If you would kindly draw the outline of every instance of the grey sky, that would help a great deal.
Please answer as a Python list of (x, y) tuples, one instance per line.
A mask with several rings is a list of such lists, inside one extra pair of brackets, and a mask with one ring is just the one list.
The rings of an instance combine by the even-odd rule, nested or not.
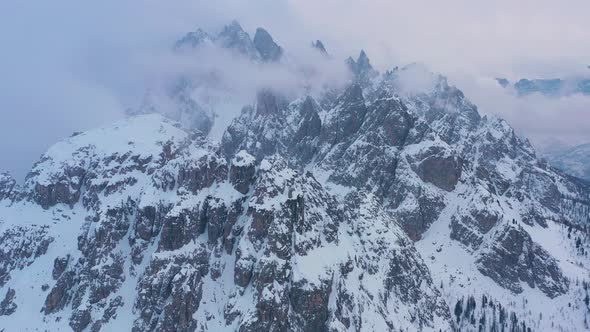
[(264, 26), (288, 51), (296, 51), (316, 39), (323, 40), (329, 52), (340, 60), (365, 48), (376, 68), (383, 69), (416, 61), (427, 63), (433, 70), (447, 74), (485, 113), (503, 115), (525, 135), (539, 137), (556, 136), (568, 141), (590, 141), (590, 98), (577, 96), (552, 101), (538, 95), (521, 100), (497, 88), (490, 79), (498, 75), (510, 78), (568, 76), (590, 74), (590, 45), (588, 41), (590, 2), (583, 0), (561, 2), (544, 0), (488, 1), (450, 0), (446, 1), (330, 0), (275, 0), (167, 1), (145, 0), (81, 2), (72, 0), (34, 1), (0, 1), (0, 171), (7, 170), (21, 178), (49, 145), (73, 132), (108, 123), (120, 118), (124, 109), (135, 105), (146, 87), (159, 79), (168, 63), (163, 60), (173, 41), (187, 31), (201, 27), (214, 32), (231, 19), (238, 19), (251, 34), (257, 26)]

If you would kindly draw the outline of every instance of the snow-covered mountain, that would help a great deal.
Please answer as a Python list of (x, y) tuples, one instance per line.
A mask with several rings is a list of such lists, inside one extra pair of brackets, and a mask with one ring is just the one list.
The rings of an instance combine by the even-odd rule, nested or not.
[[(576, 331), (586, 329), (590, 300), (587, 292), (590, 209), (590, 185), (541, 162), (528, 141), (518, 136), (503, 119), (483, 117), (460, 90), (418, 64), (377, 73), (364, 51), (357, 59), (346, 60), (353, 79), (317, 95), (303, 93), (294, 97), (270, 86), (259, 91), (215, 141), (203, 127), (192, 128), (153, 112), (158, 108), (150, 106), (118, 123), (69, 137), (50, 148), (33, 167), (22, 186), (6, 174), (0, 175), (0, 330), (103, 331)], [(203, 42), (220, 43), (254, 62), (284, 56), (266, 30), (252, 42), (232, 23), (215, 39), (201, 30), (186, 36), (175, 47), (199, 47)], [(181, 111), (216, 121), (199, 107)], [(195, 82), (182, 85), (189, 97)], [(326, 55), (324, 44), (315, 42), (314, 48)]]
[(560, 151), (553, 151), (552, 153), (548, 153), (546, 157), (551, 164), (563, 170), (568, 173), (583, 179), (590, 181), (590, 143), (587, 143), (563, 149)]

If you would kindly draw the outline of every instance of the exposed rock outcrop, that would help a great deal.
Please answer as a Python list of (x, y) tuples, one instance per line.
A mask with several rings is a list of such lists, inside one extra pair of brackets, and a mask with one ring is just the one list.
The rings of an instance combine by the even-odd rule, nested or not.
[(478, 258), (479, 270), (485, 275), (490, 277), (504, 287), (518, 293), (524, 291), (520, 282), (525, 282), (532, 288), (538, 287), (543, 293), (552, 298), (568, 292), (569, 282), (563, 275), (554, 258), (538, 244), (532, 241), (531, 237), (520, 227), (505, 226), (496, 236), (496, 241), (482, 252)]
[(265, 29), (257, 27), (253, 42), (261, 57), (263, 61), (271, 62), (275, 62), (280, 60), (283, 53), (283, 49), (277, 44), (275, 42), (269, 33)]

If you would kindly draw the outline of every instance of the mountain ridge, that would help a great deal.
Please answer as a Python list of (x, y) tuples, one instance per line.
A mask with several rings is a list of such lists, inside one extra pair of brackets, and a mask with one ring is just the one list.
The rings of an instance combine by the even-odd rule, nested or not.
[[(319, 98), (304, 94), (293, 99), (272, 88), (262, 89), (227, 127), (219, 143), (211, 140), (201, 128), (190, 128), (157, 114), (137, 114), (117, 123), (71, 137), (51, 147), (37, 162), (21, 187), (7, 175), (0, 175), (0, 231), (2, 242), (0, 285), (5, 296), (0, 306), (0, 326), (95, 331), (110, 330), (157, 331), (375, 331), (419, 330), (423, 331), (578, 330), (584, 327), (588, 310), (586, 282), (590, 188), (538, 159), (529, 141), (519, 137), (504, 119), (480, 116), (476, 106), (442, 76), (433, 74), (416, 64), (381, 73), (374, 71), (364, 51), (350, 63), (354, 76), (343, 88), (329, 90)], [(418, 86), (411, 79), (418, 75), (423, 78)]]
[(583, 77), (579, 78), (555, 78), (531, 79), (523, 78), (512, 84), (507, 78), (496, 78), (497, 83), (504, 88), (513, 88), (519, 96), (526, 96), (535, 93), (539, 93), (548, 97), (558, 97), (566, 95), (572, 95), (577, 94), (586, 95), (590, 95), (590, 79)]

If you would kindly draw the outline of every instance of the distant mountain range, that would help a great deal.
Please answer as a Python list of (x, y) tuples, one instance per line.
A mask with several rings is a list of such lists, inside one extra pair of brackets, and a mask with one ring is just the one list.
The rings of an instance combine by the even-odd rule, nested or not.
[[(578, 78), (564, 79), (560, 78), (542, 79), (529, 79), (523, 78), (514, 83), (505, 78), (495, 78), (499, 85), (507, 89), (514, 89), (518, 96), (527, 96), (535, 93), (539, 93), (544, 96), (551, 97), (569, 96), (578, 94), (588, 96), (590, 96), (590, 78)], [(546, 159), (554, 166), (559, 168), (567, 173), (586, 180), (590, 180), (590, 142), (572, 147), (561, 144), (555, 145), (541, 149)]]
[(553, 151), (547, 154), (547, 160), (553, 165), (572, 175), (590, 181), (590, 143), (586, 143), (559, 151)]
[(519, 80), (513, 84), (506, 78), (496, 78), (496, 80), (503, 88), (513, 88), (519, 96), (525, 96), (535, 93), (539, 93), (543, 95), (553, 97), (576, 94), (590, 95), (590, 78), (585, 78), (563, 79), (559, 78), (543, 79), (528, 79), (524, 78)]

